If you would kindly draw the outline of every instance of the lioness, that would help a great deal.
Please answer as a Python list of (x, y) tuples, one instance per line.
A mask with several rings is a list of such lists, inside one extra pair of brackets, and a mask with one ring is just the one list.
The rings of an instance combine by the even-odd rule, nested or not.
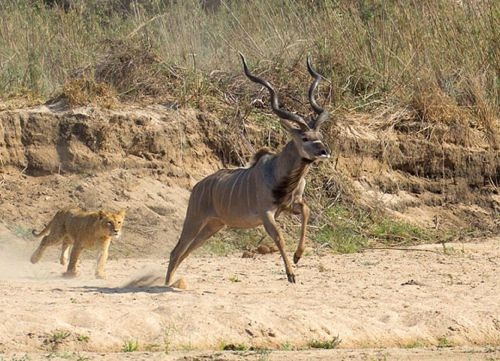
[(77, 266), (80, 254), (84, 248), (91, 248), (97, 244), (100, 248), (100, 251), (95, 274), (97, 278), (105, 278), (105, 273), (104, 268), (108, 255), (108, 250), (112, 237), (119, 236), (122, 226), (125, 214), (124, 210), (114, 213), (106, 212), (101, 210), (97, 212), (85, 212), (80, 209), (59, 210), (42, 232), (36, 233), (33, 229), (33, 234), (37, 237), (44, 236), (39, 246), (31, 257), (31, 262), (35, 263), (39, 261), (43, 253), (47, 247), (62, 242), (62, 250), (60, 258), (60, 263), (65, 266), (69, 247), (73, 246), (71, 251), (70, 260), (66, 271), (63, 275), (66, 277), (74, 277), (78, 275)]

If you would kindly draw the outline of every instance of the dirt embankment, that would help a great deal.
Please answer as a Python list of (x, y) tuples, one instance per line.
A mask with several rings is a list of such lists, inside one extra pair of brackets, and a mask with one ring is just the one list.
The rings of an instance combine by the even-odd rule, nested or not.
[[(275, 146), (285, 138), (249, 120), (237, 122), (192, 110), (174, 110), (162, 105), (142, 107), (127, 105), (111, 110), (88, 107), (66, 108), (61, 104), (0, 112), (0, 217), (7, 226), (21, 236), (28, 234), (32, 228), (39, 228), (48, 221), (57, 208), (76, 205), (89, 209), (101, 208), (128, 208), (128, 213), (123, 247), (115, 249), (122, 255), (158, 255), (160, 243), (163, 257), (177, 237), (181, 226), (190, 189), (195, 182), (232, 159), (242, 164), (251, 159), (252, 151), (266, 145)], [(333, 151), (334, 159), (315, 168), (308, 178), (311, 185), (308, 195), (309, 200), (342, 198), (366, 208), (386, 211), (425, 227), (459, 229), (484, 233), (498, 233), (500, 201), (498, 190), (500, 179), (500, 160), (498, 150), (481, 129), (442, 124), (432, 125), (416, 122), (405, 116), (387, 116), (374, 117), (352, 114), (336, 117), (325, 128), (327, 139)]]
[[(259, 350), (307, 348), (312, 341), (334, 342), (337, 336), (342, 340), (339, 347), (404, 347), (408, 349), (372, 350), (339, 350), (339, 357), (363, 359), (390, 356), (395, 359), (484, 359), (498, 357), (499, 332), (498, 307), (498, 237), (477, 243), (422, 246), (413, 251), (373, 251), (351, 255), (316, 254), (310, 250), (295, 270), (300, 283), (291, 287), (284, 278), (282, 262), (277, 253), (248, 259), (233, 256), (222, 259), (207, 257), (189, 257), (178, 272), (187, 280), (188, 290), (180, 292), (163, 287), (166, 258), (181, 229), (190, 188), (198, 179), (222, 166), (220, 159), (251, 159), (251, 148), (277, 143), (266, 128), (242, 123), (236, 131), (209, 115), (168, 109), (162, 106), (133, 107), (111, 110), (89, 108), (61, 109), (41, 107), (0, 112), (0, 221), (7, 226), (0, 233), (0, 283), (2, 291), (0, 314), (5, 322), (0, 328), (0, 353), (30, 352), (30, 359), (73, 352), (76, 359), (80, 356), (113, 360), (126, 358), (120, 351), (137, 341), (141, 352), (136, 358), (164, 357), (164, 350), (175, 350), (170, 359), (187, 357), (178, 350), (220, 349), (225, 345), (255, 347)], [(425, 227), (471, 229), (482, 234), (499, 233), (499, 152), (482, 137), (479, 130), (470, 129), (465, 139), (436, 128), (431, 132), (423, 124), (391, 125), (389, 120), (352, 115), (336, 119), (324, 129), (335, 159), (315, 168), (309, 176), (308, 200), (315, 201), (313, 212), (318, 210), (321, 201), (341, 198), (367, 208), (383, 210)], [(35, 267), (27, 261), (36, 244), (30, 237), (31, 229), (43, 227), (58, 208), (75, 205), (86, 208), (127, 208), (124, 236), (112, 246), (108, 269), (109, 280), (94, 280), (94, 263), (85, 258), (81, 263), (82, 276), (75, 280), (62, 280), (55, 250)], [(286, 353), (267, 350), (264, 356), (271, 360), (298, 359), (330, 360), (333, 354), (311, 351)], [(211, 359), (237, 359), (239, 355), (209, 353)], [(258, 350), (245, 356), (257, 360), (264, 355)]]
[(0, 112), (0, 160), (2, 167), (0, 173), (0, 219), (19, 235), (27, 236), (32, 228), (41, 228), (60, 207), (79, 206), (87, 209), (108, 208), (127, 208), (127, 226), (122, 247), (115, 247), (115, 251), (124, 256), (144, 254), (168, 254), (169, 245), (173, 243), (179, 232), (182, 224), (190, 188), (196, 181), (216, 168), (216, 160), (207, 146), (194, 112), (174, 112), (166, 110), (161, 106), (144, 109), (137, 107), (111, 111), (88, 108), (60, 111), (44, 106), (33, 109)]
[(41, 106), (36, 108), (0, 112), (0, 159), (4, 167), (9, 166), (24, 169), (26, 174), (32, 176), (78, 173), (82, 174), (115, 169), (142, 169), (147, 168), (172, 177), (183, 178), (202, 176), (204, 168), (215, 164), (210, 149), (204, 145), (203, 133), (196, 121), (195, 111), (169, 111), (161, 106), (145, 108), (127, 106), (126, 110), (110, 110), (82, 107), (71, 110), (57, 110), (57, 106)]
[(500, 197), (498, 187), (500, 183), (500, 154), (494, 141), (490, 142), (483, 131), (471, 127), (418, 122), (399, 115), (395, 121), (389, 116), (377, 118), (365, 116), (352, 116), (337, 120), (337, 126), (330, 129), (337, 134), (331, 136), (338, 157), (336, 169), (347, 177), (349, 183), (354, 185), (359, 202), (371, 208), (381, 207), (397, 215), (422, 226), (458, 229), (471, 229), (495, 233), (500, 232), (500, 224), (498, 216), (500, 211)]

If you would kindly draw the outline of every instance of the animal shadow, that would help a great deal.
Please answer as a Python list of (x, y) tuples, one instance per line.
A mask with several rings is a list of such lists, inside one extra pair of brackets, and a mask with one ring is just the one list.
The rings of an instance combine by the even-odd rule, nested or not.
[(88, 286), (78, 287), (82, 290), (86, 292), (92, 292), (110, 294), (140, 293), (141, 292), (153, 294), (157, 294), (171, 292), (181, 292), (181, 291), (171, 287), (162, 284), (163, 278), (150, 274), (146, 274), (130, 281), (120, 287), (110, 287)]

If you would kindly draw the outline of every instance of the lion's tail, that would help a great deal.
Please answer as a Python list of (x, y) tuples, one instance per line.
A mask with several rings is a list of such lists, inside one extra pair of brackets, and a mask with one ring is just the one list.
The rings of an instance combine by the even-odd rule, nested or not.
[(32, 233), (35, 237), (40, 237), (46, 235), (50, 232), (52, 226), (57, 217), (61, 214), (62, 211), (58, 211), (56, 214), (46, 227), (41, 231), (37, 233), (33, 228)]

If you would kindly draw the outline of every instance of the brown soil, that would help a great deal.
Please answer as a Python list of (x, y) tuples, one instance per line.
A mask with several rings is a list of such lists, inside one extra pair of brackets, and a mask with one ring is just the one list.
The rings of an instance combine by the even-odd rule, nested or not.
[[(113, 110), (84, 107), (68, 109), (62, 101), (53, 105), (0, 112), (0, 217), (6, 225), (17, 233), (25, 234), (44, 225), (57, 208), (72, 206), (94, 209), (104, 207), (129, 209), (122, 255), (134, 255), (134, 250), (141, 250), (141, 254), (158, 255), (158, 240), (162, 245), (162, 256), (167, 254), (181, 227), (189, 191), (196, 181), (221, 166), (219, 159), (240, 159), (239, 163), (252, 160), (252, 150), (261, 148), (264, 129), (249, 125), (241, 132), (207, 114), (189, 110), (173, 110), (161, 105), (142, 107), (128, 105)], [(480, 130), (467, 130), (468, 145), (457, 144), (458, 136), (453, 138), (437, 125), (432, 135), (421, 135), (431, 130), (417, 131), (425, 125), (387, 119), (373, 119), (359, 114), (338, 120), (325, 130), (336, 159), (314, 169), (309, 178), (311, 186), (307, 199), (313, 203), (325, 197), (333, 199), (340, 198), (364, 208), (381, 210), (428, 228), (463, 230), (475, 235), (499, 233), (500, 229), (498, 185), (500, 181), (500, 160), (498, 152), (485, 139)]]
[[(308, 253), (296, 270), (298, 283), (294, 285), (287, 283), (279, 254), (262, 255), (249, 259), (233, 256), (224, 258), (204, 256), (188, 258), (178, 272), (187, 282), (187, 291), (163, 287), (166, 264), (165, 259), (149, 258), (114, 259), (107, 265), (109, 280), (98, 280), (93, 277), (94, 264), (89, 260), (82, 262), (80, 278), (68, 280), (61, 277), (63, 267), (51, 258), (32, 266), (27, 260), (32, 249), (26, 241), (17, 238), (4, 229), (0, 235), (2, 241), (1, 287), (0, 308), (3, 322), (0, 328), (0, 351), (10, 354), (27, 352), (31, 355), (63, 354), (73, 352), (107, 353), (103, 359), (118, 360), (126, 342), (137, 341), (140, 351), (161, 352), (165, 350), (198, 350), (198, 354), (212, 354), (229, 345), (252, 347), (259, 350), (305, 349), (296, 355), (309, 355), (307, 349), (311, 341), (330, 341), (339, 338), (339, 354), (349, 358), (349, 349), (360, 349), (354, 357), (387, 352), (395, 358), (421, 359), (422, 352), (429, 352), (428, 359), (493, 359), (500, 356), (500, 314), (498, 271), (500, 255), (500, 238), (484, 240), (480, 243), (449, 244), (445, 252), (440, 244), (415, 247), (412, 251), (376, 250), (350, 255), (333, 255), (329, 253)], [(314, 354), (317, 360), (328, 360), (335, 351)], [(281, 354), (272, 352), (270, 359), (282, 359)], [(377, 347), (378, 351), (363, 349)]]
[[(339, 197), (360, 207), (383, 211), (427, 228), (460, 230), (479, 237), (474, 243), (454, 244), (444, 254), (441, 246), (422, 246), (419, 251), (375, 250), (353, 255), (315, 254), (310, 249), (297, 270), (299, 284), (292, 286), (285, 281), (279, 253), (241, 257), (190, 257), (179, 271), (188, 283), (186, 291), (171, 291), (161, 287), (167, 257), (180, 232), (190, 189), (195, 182), (228, 162), (244, 163), (252, 158), (252, 151), (266, 145), (261, 127), (245, 125), (244, 133), (228, 131), (226, 123), (192, 110), (173, 110), (166, 106), (124, 106), (120, 109), (72, 108), (59, 104), (0, 112), (0, 267), (1, 301), (0, 353), (28, 353), (31, 360), (51, 352), (91, 352), (91, 359), (130, 359), (132, 354), (107, 354), (121, 350), (126, 341), (138, 339), (141, 351), (184, 350), (213, 350), (175, 353), (166, 359), (236, 359), (242, 355), (232, 353), (214, 354), (223, 344), (243, 344), (260, 348), (302, 348), (313, 340), (342, 339), (338, 351), (294, 351), (294, 359), (329, 360), (334, 352), (342, 359), (380, 359), (385, 354), (394, 359), (498, 359), (500, 338), (498, 267), (500, 218), (500, 198), (498, 191), (500, 172), (498, 153), (477, 128), (457, 129), (417, 124), (401, 117), (391, 123), (391, 117), (371, 119), (363, 115), (351, 115), (332, 124), (325, 130), (336, 159), (313, 170), (307, 197), (315, 201), (314, 214), (322, 197)], [(82, 261), (83, 276), (76, 280), (63, 280), (55, 249), (48, 253), (39, 265), (30, 265), (29, 256), (39, 242), (30, 236), (32, 228), (40, 229), (60, 207), (128, 209), (123, 237), (111, 246), (107, 281), (93, 279), (93, 262), (86, 258)], [(257, 352), (245, 355), (250, 359), (280, 360), (291, 357), (285, 352)], [(139, 360), (167, 356), (157, 353), (134, 353)], [(60, 329), (71, 334), (58, 342), (53, 336)], [(78, 340), (78, 335), (89, 336), (87, 341)], [(455, 347), (424, 348), (438, 345)]]
[(35, 109), (3, 112), (0, 116), (0, 160), (3, 165), (0, 175), (1, 203), (0, 217), (15, 233), (23, 235), (29, 234), (33, 228), (39, 229), (50, 220), (57, 209), (76, 206), (87, 209), (112, 208), (127, 208), (127, 214), (123, 247), (115, 247), (115, 251), (124, 256), (147, 254), (166, 256), (181, 228), (190, 187), (200, 178), (215, 169), (216, 163), (211, 151), (204, 143), (202, 132), (192, 112), (166, 112), (161, 106), (145, 109), (130, 107), (125, 111), (109, 111), (86, 108), (64, 111), (59, 111), (43, 106)]

